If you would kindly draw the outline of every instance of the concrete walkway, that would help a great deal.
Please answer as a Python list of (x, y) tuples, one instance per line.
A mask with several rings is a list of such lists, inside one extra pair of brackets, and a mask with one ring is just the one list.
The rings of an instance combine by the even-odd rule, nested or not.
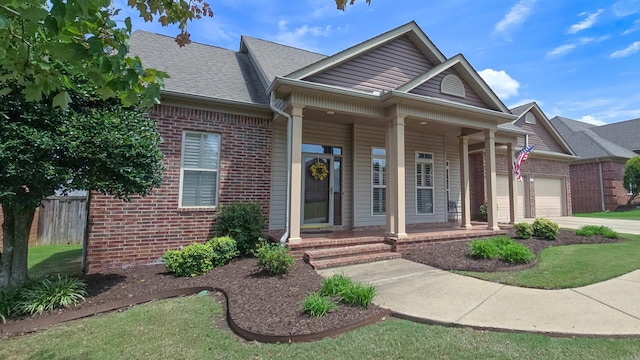
[[(605, 219), (595, 218), (568, 217), (549, 217), (547, 218), (557, 223), (561, 228), (572, 229), (577, 229), (585, 225), (599, 225), (606, 226), (619, 233), (636, 234), (640, 234), (640, 221), (636, 220)], [(533, 224), (534, 218), (528, 218), (517, 220)]]
[(591, 336), (640, 336), (640, 269), (615, 279), (579, 288), (560, 290), (539, 290), (502, 285), (459, 275), (402, 259), (385, 261), (334, 268), (317, 271), (323, 276), (328, 277), (335, 273), (342, 273), (359, 282), (375, 284), (378, 295), (374, 300), (375, 304), (393, 311), (397, 316), (428, 323), (467, 326), (483, 329), (532, 332), (568, 336), (574, 335)]

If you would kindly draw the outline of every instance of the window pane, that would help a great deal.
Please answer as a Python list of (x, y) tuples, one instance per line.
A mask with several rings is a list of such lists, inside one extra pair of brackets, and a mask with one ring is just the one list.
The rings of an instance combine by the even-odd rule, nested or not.
[(197, 168), (212, 169), (216, 170), (218, 168), (219, 148), (219, 138), (217, 135), (192, 133), (186, 133), (185, 136), (184, 152), (183, 157), (183, 167), (190, 168)]
[(386, 213), (386, 188), (373, 188), (373, 215), (381, 215)]
[(216, 182), (216, 172), (206, 171), (191, 171), (185, 170), (183, 179), (182, 200), (181, 206), (215, 206)]
[(433, 189), (417, 189), (417, 212), (420, 214), (433, 213)]

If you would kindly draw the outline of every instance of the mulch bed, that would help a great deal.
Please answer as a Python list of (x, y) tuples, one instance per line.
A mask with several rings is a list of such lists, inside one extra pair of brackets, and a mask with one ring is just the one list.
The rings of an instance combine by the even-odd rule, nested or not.
[[(513, 264), (503, 260), (497, 259), (483, 259), (475, 258), (469, 255), (469, 240), (442, 243), (431, 244), (408, 250), (403, 254), (403, 258), (416, 262), (439, 268), (445, 270), (462, 270), (482, 272), (490, 272), (515, 270), (535, 266), (535, 261), (527, 265)], [(530, 248), (537, 258), (541, 251), (551, 246), (555, 246), (577, 244), (589, 244), (612, 243), (623, 241), (623, 239), (608, 239), (598, 235), (589, 237), (575, 235), (574, 231), (560, 229), (557, 240), (548, 240), (533, 238), (525, 240), (518, 239), (514, 239)], [(515, 230), (509, 229), (508, 237), (515, 238)]]
[[(374, 305), (364, 308), (342, 305), (336, 310), (321, 318), (309, 317), (302, 312), (301, 305), (306, 295), (319, 290), (322, 279), (308, 264), (298, 261), (286, 276), (269, 276), (257, 269), (257, 259), (246, 258), (234, 261), (223, 267), (214, 269), (207, 274), (191, 278), (177, 278), (166, 272), (163, 265), (138, 266), (125, 269), (116, 269), (105, 273), (88, 275), (83, 278), (88, 284), (88, 296), (85, 302), (74, 308), (60, 311), (64, 313), (85, 312), (91, 308), (99, 308), (114, 302), (124, 302), (128, 299), (179, 289), (203, 287), (222, 289), (228, 297), (228, 314), (234, 324), (246, 332), (277, 338), (295, 336), (302, 338), (314, 334), (325, 333), (366, 322), (370, 319), (381, 319), (388, 311)], [(468, 255), (468, 241), (455, 241), (428, 245), (409, 250), (402, 256), (406, 259), (447, 270), (495, 271), (518, 267), (500, 260), (479, 260)], [(608, 243), (620, 241), (604, 238), (600, 236), (586, 237), (577, 236), (571, 231), (561, 230), (557, 241), (532, 239), (528, 240), (518, 240), (532, 249), (536, 255), (549, 246), (590, 243)], [(7, 325), (18, 325), (19, 321), (13, 321)], [(511, 229), (509, 236), (514, 237), (516, 233)], [(50, 315), (39, 316), (45, 318)]]

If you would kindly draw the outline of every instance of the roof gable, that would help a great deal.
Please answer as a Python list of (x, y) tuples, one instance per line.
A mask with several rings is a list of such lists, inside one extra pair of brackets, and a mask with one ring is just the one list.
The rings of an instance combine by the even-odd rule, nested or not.
[(550, 120), (550, 122), (572, 148), (576, 155), (583, 159), (591, 159), (611, 157), (628, 158), (635, 157), (635, 153), (601, 137), (592, 130), (598, 126), (596, 126), (579, 121), (557, 116)]
[[(573, 155), (574, 154), (571, 148), (550, 122), (537, 103), (533, 102), (513, 109), (511, 110), (520, 116), (512, 124), (529, 132), (529, 144), (535, 144), (537, 150)], [(532, 114), (535, 119), (535, 123), (529, 123), (525, 121), (526, 114)], [(523, 147), (525, 144), (523, 138), (518, 138), (517, 146)]]

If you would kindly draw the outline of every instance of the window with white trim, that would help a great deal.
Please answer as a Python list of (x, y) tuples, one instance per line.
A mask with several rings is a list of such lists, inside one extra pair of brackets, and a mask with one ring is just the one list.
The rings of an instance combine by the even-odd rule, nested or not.
[(386, 168), (386, 150), (383, 148), (372, 148), (372, 215), (386, 215), (386, 177), (387, 173)]
[(433, 154), (431, 153), (416, 152), (416, 210), (417, 214), (434, 214), (434, 169)]
[(218, 182), (219, 174), (220, 142), (220, 136), (216, 134), (193, 132), (183, 132), (181, 170), (180, 207), (213, 207), (217, 205)]

